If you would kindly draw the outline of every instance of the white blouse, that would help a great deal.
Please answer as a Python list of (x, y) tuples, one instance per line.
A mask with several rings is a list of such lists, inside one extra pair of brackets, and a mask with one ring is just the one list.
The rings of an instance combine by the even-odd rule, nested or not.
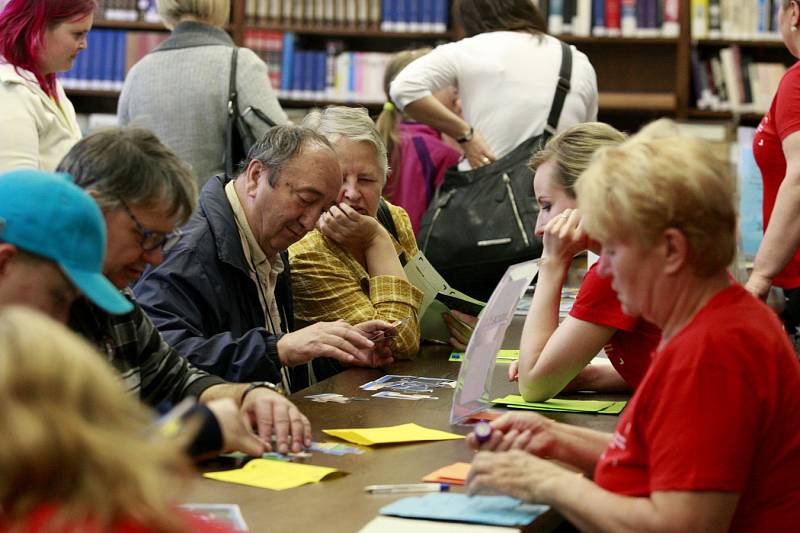
[[(478, 130), (498, 157), (502, 157), (525, 140), (543, 132), (554, 96), (562, 56), (560, 42), (552, 36), (544, 35), (540, 38), (526, 32), (501, 31), (481, 34), (455, 42), (442, 45), (407, 66), (392, 82), (390, 90), (391, 98), (401, 110), (407, 105), (445, 87), (456, 86), (459, 91), (465, 121)], [(559, 132), (577, 123), (597, 120), (598, 100), (596, 74), (586, 55), (572, 47), (573, 60), (570, 91), (567, 96), (557, 128)]]

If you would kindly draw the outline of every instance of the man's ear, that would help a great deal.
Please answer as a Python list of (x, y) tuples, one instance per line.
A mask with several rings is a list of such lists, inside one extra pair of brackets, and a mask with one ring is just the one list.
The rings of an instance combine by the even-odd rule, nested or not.
[(254, 197), (258, 188), (259, 183), (261, 179), (269, 179), (268, 172), (260, 161), (254, 159), (250, 161), (242, 176), (238, 179), (245, 179), (244, 191), (247, 196)]
[(679, 271), (688, 261), (689, 249), (689, 244), (686, 235), (681, 231), (675, 228), (667, 228), (662, 235), (664, 250), (664, 271), (668, 274), (673, 274)]
[(6, 274), (9, 265), (13, 259), (13, 258), (17, 256), (19, 252), (16, 246), (6, 243), (0, 243), (0, 277), (2, 277)]

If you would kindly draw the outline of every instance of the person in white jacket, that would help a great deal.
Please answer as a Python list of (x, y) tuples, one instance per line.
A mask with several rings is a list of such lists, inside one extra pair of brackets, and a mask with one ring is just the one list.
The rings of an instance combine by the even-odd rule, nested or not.
[(91, 0), (10, 0), (0, 14), (0, 172), (18, 168), (34, 168), (49, 171), (54, 170), (61, 159), (82, 136), (74, 109), (56, 78), (56, 73), (70, 70), (77, 55), (86, 48), (86, 37), (92, 25), (95, 2)]
[[(530, 0), (455, 0), (454, 5), (455, 24), (462, 27), (466, 38), (439, 46), (410, 64), (400, 72), (391, 84), (390, 95), (396, 106), (412, 119), (433, 127), (459, 141), (464, 150), (465, 160), (460, 169), (477, 168), (504, 156), (526, 140), (543, 132), (554, 96), (562, 57), (561, 44), (556, 38), (547, 35), (544, 19)], [(573, 48), (570, 86), (558, 124), (557, 133), (578, 123), (596, 120), (598, 105), (596, 74), (586, 55)], [(432, 92), (450, 86), (457, 86), (462, 105), (463, 119), (432, 97)]]

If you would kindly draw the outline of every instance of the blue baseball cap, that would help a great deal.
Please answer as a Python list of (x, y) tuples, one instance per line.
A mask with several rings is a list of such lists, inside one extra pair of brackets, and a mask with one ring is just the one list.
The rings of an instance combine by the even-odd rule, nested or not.
[(0, 175), (0, 241), (12, 244), (25, 251), (51, 260), (58, 265), (65, 275), (87, 298), (106, 311), (112, 314), (123, 314), (131, 311), (134, 307), (111, 283), (102, 273), (106, 242), (106, 229), (104, 220), (97, 204), (87, 193), (73, 183), (69, 174), (26, 169), (13, 171)]

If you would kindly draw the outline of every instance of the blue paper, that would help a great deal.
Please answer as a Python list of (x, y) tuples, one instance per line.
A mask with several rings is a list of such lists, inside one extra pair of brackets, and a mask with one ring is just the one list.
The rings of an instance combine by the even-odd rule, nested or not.
[(419, 497), (409, 497), (394, 502), (382, 508), (380, 514), (412, 518), (442, 520), (504, 526), (522, 526), (528, 524), (541, 514), (549, 510), (549, 506), (525, 503), (517, 499), (506, 496), (470, 496), (458, 493), (434, 493)]

